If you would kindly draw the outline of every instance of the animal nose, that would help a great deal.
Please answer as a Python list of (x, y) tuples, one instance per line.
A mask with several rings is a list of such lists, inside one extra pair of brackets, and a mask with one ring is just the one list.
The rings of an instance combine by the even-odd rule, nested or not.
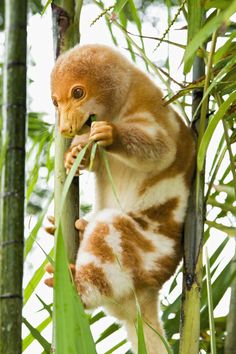
[(72, 126), (68, 125), (60, 125), (60, 133), (64, 136), (69, 136), (69, 137), (73, 135), (73, 131)]

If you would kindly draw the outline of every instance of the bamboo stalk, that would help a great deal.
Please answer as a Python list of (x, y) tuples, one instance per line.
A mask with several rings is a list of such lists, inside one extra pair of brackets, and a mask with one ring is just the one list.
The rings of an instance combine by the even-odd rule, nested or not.
[[(187, 214), (184, 235), (184, 272), (183, 295), (181, 317), (181, 327), (180, 350), (180, 354), (199, 354), (200, 316), (200, 303), (202, 276), (202, 253), (205, 213), (205, 199), (204, 195), (205, 177), (205, 170), (203, 167), (202, 171), (197, 170), (192, 192), (190, 196), (189, 210)], [(208, 109), (208, 94), (202, 102), (200, 114), (197, 115), (194, 128), (198, 136), (197, 143), (197, 148), (199, 148), (206, 126), (206, 120)], [(203, 94), (207, 91), (212, 73), (213, 56), (216, 48), (217, 30), (212, 35), (211, 47), (207, 64), (207, 69)], [(196, 58), (194, 64), (193, 81), (204, 75), (204, 63), (200, 58)], [(202, 93), (198, 91), (197, 96), (193, 97), (193, 117), (200, 100), (201, 102)]]
[(26, 31), (27, 21), (27, 1), (10, 0), (5, 2), (5, 19), (6, 51), (4, 73), (5, 82), (4, 87), (4, 134), (6, 148), (4, 169), (3, 176), (3, 186), (1, 200), (2, 213), (0, 243), (1, 241), (0, 276), (0, 331), (1, 335), (0, 346), (0, 354), (14, 354), (21, 353), (22, 289), (23, 265), (24, 225), (24, 196), (25, 174), (25, 142), (26, 110), (26, 59), (27, 37)]
[[(197, 354), (199, 350), (200, 316), (200, 298), (202, 274), (202, 252), (201, 248), (203, 228), (202, 230), (204, 212), (203, 211), (203, 205), (198, 204), (199, 209), (197, 209), (196, 200), (196, 180), (194, 180), (189, 199), (189, 205), (186, 217), (184, 232), (184, 261), (183, 284), (181, 316), (180, 339), (180, 354)], [(196, 80), (203, 76), (205, 72), (205, 65), (202, 59), (196, 57), (193, 66), (193, 80)], [(193, 116), (202, 98), (202, 93), (201, 88), (193, 92), (192, 114)], [(198, 195), (203, 197), (203, 187)], [(194, 126), (194, 130), (197, 132), (199, 128)], [(200, 117), (200, 113), (198, 113), (197, 122)]]
[[(79, 43), (80, 39), (79, 26), (80, 14), (83, 1), (65, 0), (61, 0), (52, 4), (53, 22), (55, 58), (59, 55), (70, 48)], [(78, 249), (78, 233), (74, 226), (75, 221), (79, 218), (79, 178), (74, 178), (69, 191), (64, 205), (65, 205), (61, 218), (62, 232), (66, 244), (69, 261), (73, 263), (75, 262), (76, 253)], [(56, 225), (57, 225), (60, 209), (62, 192), (66, 176), (64, 165), (64, 154), (70, 144), (71, 140), (62, 137), (58, 130), (57, 121), (56, 124), (55, 149), (55, 183), (54, 187), (55, 213)]]

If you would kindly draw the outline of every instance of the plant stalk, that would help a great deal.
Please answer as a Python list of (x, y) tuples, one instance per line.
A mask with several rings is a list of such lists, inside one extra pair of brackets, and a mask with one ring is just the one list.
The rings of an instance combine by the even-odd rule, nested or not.
[(1, 197), (0, 256), (0, 354), (17, 354), (22, 352), (21, 337), (22, 311), (22, 289), (23, 267), (24, 233), (24, 226), (25, 160), (26, 118), (26, 69), (27, 47), (27, 1), (10, 0), (5, 2), (5, 23), (6, 45), (4, 72), (4, 98), (3, 107), (5, 159), (5, 164), (3, 170), (3, 185)]
[[(204, 187), (205, 185), (205, 171), (203, 167), (203, 171), (197, 171), (191, 194), (190, 193), (189, 207), (186, 218), (184, 234), (184, 268), (183, 291), (181, 318), (181, 323), (180, 354), (199, 354), (200, 316), (200, 303), (202, 276), (202, 250), (204, 229), (205, 209)], [(193, 116), (204, 94), (208, 89), (212, 72), (213, 56), (215, 51), (217, 36), (217, 32), (213, 32), (211, 47), (208, 60), (206, 76), (203, 94), (199, 89), (193, 93)], [(208, 108), (208, 96), (206, 96), (202, 103), (200, 115), (195, 122), (194, 129), (197, 135), (197, 148), (199, 147), (206, 127), (206, 120)], [(196, 57), (194, 62), (193, 71), (193, 79), (194, 81), (204, 76), (205, 66), (202, 59)]]
[[(79, 22), (81, 9), (83, 1), (66, 0), (62, 0), (57, 2), (57, 6), (54, 2), (52, 5), (54, 38), (54, 50), (56, 58), (62, 53), (80, 42)], [(79, 242), (78, 233), (74, 226), (75, 222), (79, 217), (79, 180), (76, 176), (71, 185), (65, 201), (64, 208), (61, 218), (62, 232), (66, 245), (69, 262), (74, 263), (76, 256)], [(60, 212), (62, 192), (66, 177), (64, 165), (64, 154), (72, 140), (62, 137), (58, 129), (58, 123), (56, 119), (55, 153), (55, 178), (54, 187), (55, 213), (56, 227), (57, 225)]]

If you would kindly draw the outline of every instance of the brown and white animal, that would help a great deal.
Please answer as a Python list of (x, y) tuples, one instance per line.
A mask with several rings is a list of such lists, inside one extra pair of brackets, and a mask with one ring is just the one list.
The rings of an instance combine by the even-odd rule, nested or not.
[[(96, 142), (106, 149), (115, 186), (122, 206), (122, 211), (117, 203), (99, 151), (95, 155), (94, 173), (96, 184), (96, 205), (92, 214), (77, 222), (78, 228), (84, 229), (83, 237), (77, 254), (75, 280), (78, 291), (86, 308), (95, 308), (103, 305), (108, 312), (124, 322), (135, 353), (137, 349), (137, 342), (135, 326), (136, 312), (134, 289), (139, 301), (144, 319), (163, 336), (163, 329), (157, 313), (158, 291), (174, 272), (181, 258), (181, 232), (184, 220), (193, 168), (194, 152), (194, 142), (190, 131), (172, 107), (163, 105), (162, 94), (159, 88), (142, 72), (115, 50), (103, 45), (87, 45), (75, 47), (59, 57), (52, 72), (51, 83), (53, 101), (58, 111), (60, 133), (67, 137), (74, 137), (70, 148), (65, 157), (65, 168), (69, 171), (79, 151), (89, 141)], [(145, 323), (144, 328), (148, 354), (167, 353), (159, 337)], [(88, 168), (90, 152), (87, 152), (80, 169)], [(93, 114), (98, 118), (89, 128), (88, 124)]]

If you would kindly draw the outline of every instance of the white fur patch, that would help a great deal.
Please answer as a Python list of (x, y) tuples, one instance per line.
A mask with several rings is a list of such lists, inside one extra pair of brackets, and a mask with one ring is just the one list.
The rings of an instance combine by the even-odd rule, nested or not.
[(144, 194), (142, 198), (140, 198), (135, 208), (137, 211), (146, 209), (153, 205), (157, 206), (163, 204), (169, 200), (176, 197), (180, 200), (177, 207), (174, 211), (174, 220), (181, 223), (184, 219), (187, 202), (189, 193), (186, 187), (183, 174), (180, 174), (174, 177), (168, 178), (161, 181), (148, 189)]
[(125, 296), (129, 295), (131, 293), (133, 286), (132, 276), (126, 271), (122, 270), (122, 265), (120, 264), (120, 260), (117, 259), (117, 262), (112, 264), (104, 264), (103, 266), (103, 270), (106, 274), (107, 278), (112, 286), (113, 294), (114, 294), (114, 298), (118, 300)]

